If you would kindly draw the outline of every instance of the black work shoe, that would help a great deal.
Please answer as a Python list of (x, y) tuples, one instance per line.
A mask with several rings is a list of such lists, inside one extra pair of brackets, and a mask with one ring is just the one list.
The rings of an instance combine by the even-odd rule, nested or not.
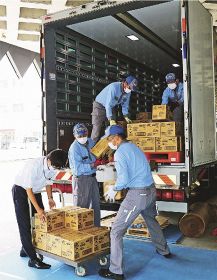
[(27, 255), (23, 248), (21, 248), (20, 253), (20, 257), (27, 257)]
[(172, 258), (173, 255), (169, 252), (168, 254), (160, 254), (156, 249), (157, 254), (158, 254), (166, 258)]
[(118, 280), (122, 280), (124, 279), (124, 275), (122, 274), (117, 274), (113, 273), (108, 269), (100, 269), (99, 272), (98, 272), (101, 277), (112, 279)]
[(163, 255), (163, 257), (168, 258), (172, 258), (174, 256), (170, 253)]
[(29, 267), (33, 267), (39, 269), (48, 269), (52, 266), (43, 262), (39, 259), (37, 258), (38, 259), (29, 260), (28, 265)]
[(44, 258), (43, 255), (42, 255), (38, 253), (38, 259), (41, 261), (43, 261)]

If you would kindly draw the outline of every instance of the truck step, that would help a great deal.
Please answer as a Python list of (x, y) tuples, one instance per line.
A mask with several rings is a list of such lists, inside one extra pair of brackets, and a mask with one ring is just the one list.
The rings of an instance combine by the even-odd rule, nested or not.
[(147, 156), (148, 161), (154, 161), (158, 163), (183, 163), (184, 161), (184, 152), (145, 152), (146, 158)]

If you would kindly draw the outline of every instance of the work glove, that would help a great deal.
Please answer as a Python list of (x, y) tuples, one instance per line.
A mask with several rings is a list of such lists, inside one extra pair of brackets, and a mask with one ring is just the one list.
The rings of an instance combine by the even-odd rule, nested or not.
[(114, 185), (110, 185), (108, 186), (108, 190), (104, 195), (105, 201), (108, 202), (113, 202), (115, 201), (115, 197), (117, 193), (118, 192), (113, 189), (114, 187)]
[(118, 124), (116, 122), (116, 121), (111, 119), (109, 122), (110, 122), (110, 126)]
[(130, 119), (126, 116), (124, 117), (126, 121), (128, 124), (132, 123), (132, 120)]

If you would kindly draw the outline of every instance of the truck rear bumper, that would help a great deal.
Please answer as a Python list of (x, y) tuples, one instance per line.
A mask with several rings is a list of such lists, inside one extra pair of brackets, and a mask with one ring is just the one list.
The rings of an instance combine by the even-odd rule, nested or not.
[(185, 213), (187, 213), (188, 209), (187, 204), (186, 202), (173, 202), (161, 201), (157, 201), (157, 207), (158, 211), (176, 212)]

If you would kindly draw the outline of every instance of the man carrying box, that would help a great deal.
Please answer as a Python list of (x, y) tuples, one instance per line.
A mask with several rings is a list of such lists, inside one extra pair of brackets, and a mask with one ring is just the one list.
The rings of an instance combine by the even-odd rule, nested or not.
[(31, 229), (29, 208), (28, 199), (30, 200), (32, 205), (33, 213), (37, 212), (42, 222), (46, 219), (44, 208), (40, 191), (46, 186), (46, 190), (48, 198), (49, 204), (50, 209), (56, 206), (52, 196), (52, 191), (51, 187), (52, 183), (52, 178), (55, 178), (57, 170), (65, 166), (67, 161), (67, 153), (62, 150), (58, 149), (52, 151), (45, 157), (41, 157), (28, 161), (25, 165), (21, 172), (19, 172), (15, 179), (15, 183), (12, 189), (12, 192), (15, 209), (16, 217), (19, 229), (20, 237), (22, 245), (22, 248), (20, 252), (20, 257), (29, 257), (30, 259), (27, 266), (33, 267), (39, 269), (48, 269), (52, 266), (43, 262), (37, 257), (36, 252), (32, 243)]
[(174, 73), (170, 73), (168, 74), (167, 74), (165, 78), (166, 78), (167, 88), (164, 90), (162, 98), (162, 105), (169, 105), (171, 110), (173, 113), (173, 120), (177, 122), (183, 122), (184, 114), (184, 99), (183, 84), (179, 82), (178, 78), (177, 80)]
[(117, 180), (115, 186), (111, 186), (107, 193), (104, 194), (107, 201), (113, 199), (117, 191), (124, 189), (128, 189), (128, 192), (120, 207), (115, 220), (112, 225), (111, 234), (111, 248), (110, 265), (109, 269), (102, 269), (99, 271), (99, 275), (105, 278), (121, 280), (124, 279), (123, 268), (123, 237), (129, 227), (139, 214), (141, 214), (145, 221), (151, 236), (152, 242), (155, 244), (157, 252), (167, 258), (171, 256), (167, 243), (159, 224), (155, 218), (157, 216), (156, 205), (156, 191), (149, 164), (143, 152), (134, 144), (126, 141), (123, 129), (119, 126), (115, 125), (109, 127), (106, 131), (105, 137), (107, 137), (109, 146), (115, 150), (117, 150), (114, 155), (115, 166), (117, 173)]
[(74, 206), (78, 206), (84, 208), (89, 208), (91, 204), (91, 206), (94, 211), (94, 222), (95, 226), (100, 226), (100, 198), (98, 184), (96, 178), (96, 167), (97, 165), (95, 156), (91, 153), (90, 149), (95, 145), (94, 141), (90, 138), (88, 138), (88, 130), (84, 124), (77, 123), (73, 128), (73, 132), (75, 139), (73, 143), (71, 144), (68, 155), (70, 168), (71, 168), (73, 177), (72, 182), (73, 198)]
[(131, 91), (135, 91), (138, 83), (135, 77), (129, 76), (122, 82), (114, 82), (106, 86), (97, 96), (93, 104), (92, 119), (92, 123), (93, 127), (91, 137), (96, 143), (100, 137), (100, 133), (104, 122), (108, 119), (111, 125), (117, 124), (115, 118), (113, 114), (113, 110), (117, 105), (121, 104), (122, 108), (122, 112), (127, 123), (130, 123), (131, 121), (128, 116), (128, 110), (131, 93)]

